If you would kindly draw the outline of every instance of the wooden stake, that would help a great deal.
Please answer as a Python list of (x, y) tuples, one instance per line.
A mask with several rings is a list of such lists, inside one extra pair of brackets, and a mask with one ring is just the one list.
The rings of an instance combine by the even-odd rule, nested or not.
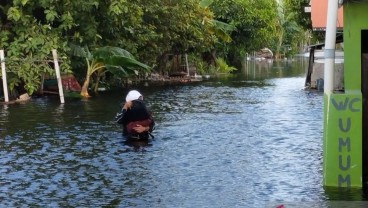
[(5, 67), (4, 50), (0, 50), (0, 54), (1, 66), (2, 72), (3, 88), (5, 100), (5, 102), (9, 102), (8, 89), (7, 84), (7, 80)]
[(186, 67), (187, 71), (187, 76), (190, 76), (190, 73), (188, 61), (187, 54), (185, 54)]
[(61, 103), (64, 103), (64, 97), (62, 84), (61, 79), (59, 66), (58, 61), (57, 53), (56, 49), (53, 49), (52, 52), (54, 61), (54, 65), (57, 79), (59, 92), (60, 99)]

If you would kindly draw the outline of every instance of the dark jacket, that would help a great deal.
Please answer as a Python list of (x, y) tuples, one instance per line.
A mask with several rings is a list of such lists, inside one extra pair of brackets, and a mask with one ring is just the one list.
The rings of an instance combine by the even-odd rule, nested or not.
[[(149, 135), (153, 130), (155, 123), (151, 114), (142, 100), (133, 100), (132, 102), (132, 106), (130, 109), (126, 110), (122, 108), (123, 104), (121, 105), (121, 109), (119, 113), (116, 116), (116, 122), (123, 125), (123, 135), (127, 137), (148, 139)], [(128, 130), (127, 128), (128, 124), (134, 122), (145, 121), (146, 124), (148, 119), (150, 122), (149, 126), (150, 128), (148, 132), (140, 133), (142, 134), (132, 133), (129, 128)]]

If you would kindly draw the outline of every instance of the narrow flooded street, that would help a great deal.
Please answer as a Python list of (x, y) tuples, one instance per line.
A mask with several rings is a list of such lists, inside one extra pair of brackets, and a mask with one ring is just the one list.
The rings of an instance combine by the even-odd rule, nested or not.
[(262, 67), (253, 62), (235, 76), (211, 79), (202, 82), (179, 85), (142, 87), (138, 88), (145, 97), (146, 102), (153, 112), (157, 124), (154, 133), (155, 138), (149, 144), (133, 145), (124, 143), (120, 128), (113, 120), (127, 90), (102, 93), (86, 101), (68, 98), (63, 106), (56, 97), (32, 99), (31, 102), (0, 106), (0, 204), (5, 207), (27, 207), (31, 206), (52, 207), (253, 207), (271, 207), (288, 203), (322, 207), (328, 199), (347, 200), (326, 194), (322, 186), (322, 125), (323, 93), (304, 91), (306, 65), (298, 61), (286, 63), (268, 63)]

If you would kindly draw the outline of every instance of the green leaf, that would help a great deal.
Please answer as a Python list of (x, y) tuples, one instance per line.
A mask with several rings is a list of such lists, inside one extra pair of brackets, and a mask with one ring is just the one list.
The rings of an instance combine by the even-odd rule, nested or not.
[(28, 1), (29, 0), (22, 0), (21, 2), (22, 6), (26, 5)]
[(53, 10), (45, 10), (46, 18), (47, 21), (49, 22), (53, 22), (57, 16), (57, 12)]
[(200, 6), (205, 7), (206, 7), (210, 6), (213, 2), (215, 0), (201, 0), (200, 2)]
[(16, 7), (10, 7), (8, 11), (7, 15), (10, 20), (18, 21), (20, 18), (21, 17), (20, 12)]
[(107, 58), (110, 56), (117, 56), (126, 57), (132, 59), (134, 59), (133, 55), (131, 53), (124, 49), (118, 47), (106, 46), (104, 47), (99, 48), (93, 52), (93, 56), (96, 58)]

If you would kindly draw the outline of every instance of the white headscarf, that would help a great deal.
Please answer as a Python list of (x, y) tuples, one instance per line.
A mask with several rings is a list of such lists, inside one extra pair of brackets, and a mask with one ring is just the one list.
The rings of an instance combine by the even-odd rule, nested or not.
[(139, 99), (139, 97), (143, 96), (136, 90), (133, 90), (129, 91), (129, 92), (126, 97), (126, 102), (129, 102), (130, 101)]

